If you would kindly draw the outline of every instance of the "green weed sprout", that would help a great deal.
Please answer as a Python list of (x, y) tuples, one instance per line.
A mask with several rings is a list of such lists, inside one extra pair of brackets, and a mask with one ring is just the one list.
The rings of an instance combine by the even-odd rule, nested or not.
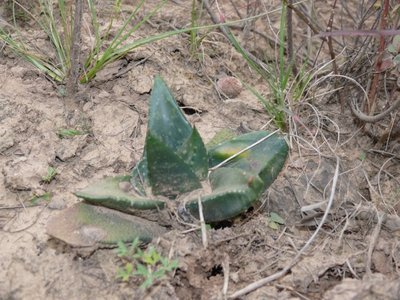
[(57, 169), (53, 168), (54, 167), (49, 166), (47, 170), (47, 174), (46, 175), (42, 177), (42, 181), (45, 183), (49, 183), (55, 178), (58, 173)]
[(178, 260), (171, 260), (159, 254), (159, 252), (151, 245), (145, 252), (139, 248), (140, 241), (137, 237), (128, 249), (124, 242), (119, 241), (117, 250), (118, 256), (122, 258), (125, 262), (125, 265), (121, 268), (117, 268), (117, 279), (121, 279), (123, 281), (128, 281), (132, 277), (138, 277), (142, 279), (141, 289), (146, 289), (150, 287), (167, 276), (167, 274), (178, 268)]
[(61, 129), (57, 131), (57, 134), (60, 139), (71, 138), (75, 136), (77, 136), (85, 134), (84, 132), (74, 129)]

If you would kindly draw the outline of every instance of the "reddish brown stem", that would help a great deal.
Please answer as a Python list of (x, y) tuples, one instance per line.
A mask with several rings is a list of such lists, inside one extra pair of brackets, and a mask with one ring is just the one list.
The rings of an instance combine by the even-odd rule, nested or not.
[[(333, 48), (332, 37), (329, 36), (327, 39), (328, 40), (327, 44), (328, 44), (329, 51), (332, 62), (333, 71), (335, 75), (338, 75), (339, 73), (336, 61), (336, 56)], [(338, 96), (340, 103), (341, 108), (341, 112), (344, 113), (344, 106), (345, 102), (343, 97), (339, 89), (338, 88), (339, 84), (338, 83), (338, 78), (335, 78), (334, 84), (336, 92)], [(333, 4), (332, 5), (332, 10), (329, 21), (328, 22), (327, 30), (328, 32), (332, 31), (333, 22), (335, 13), (336, 3), (337, 5), (337, 0), (334, 0)]]
[[(386, 45), (385, 36), (381, 35), (379, 45), (378, 51), (375, 62), (375, 69), (368, 96), (368, 100), (364, 108), (365, 113), (369, 114), (373, 113), (375, 106), (376, 97), (380, 78), (381, 74), (382, 61), (384, 52)], [(380, 19), (380, 30), (385, 30), (387, 23), (387, 16), (389, 12), (389, 0), (385, 0), (382, 13)]]

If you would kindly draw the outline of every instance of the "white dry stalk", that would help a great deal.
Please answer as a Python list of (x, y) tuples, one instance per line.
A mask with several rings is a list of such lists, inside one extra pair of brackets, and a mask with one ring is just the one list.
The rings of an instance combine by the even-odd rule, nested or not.
[(203, 209), (201, 199), (201, 197), (198, 197), (198, 206), (200, 223), (202, 239), (203, 248), (206, 249), (207, 249), (208, 245), (207, 236), (206, 225), (204, 220)]
[[(366, 169), (362, 169), (362, 171), (367, 182), (368, 186), (370, 190), (369, 192), (371, 193), (371, 191), (380, 197), (382, 196), (374, 189), (374, 188), (371, 183), (367, 173), (365, 170)], [(372, 197), (372, 194), (371, 195)]]
[(264, 137), (252, 144), (248, 146), (231, 156), (226, 159), (217, 165), (209, 169), (209, 173), (219, 168), (235, 158), (243, 153), (248, 150), (263, 142), (264, 141), (279, 131), (279, 129), (278, 129)]
[(367, 275), (371, 275), (372, 274), (371, 269), (372, 259), (372, 255), (379, 237), (380, 232), (382, 227), (382, 224), (385, 219), (385, 214), (379, 212), (375, 207), (377, 219), (377, 223), (371, 236), (371, 240), (370, 241), (368, 250), (367, 255), (366, 270), (365, 270)]
[(269, 283), (282, 277), (292, 269), (297, 263), (299, 259), (305, 252), (313, 242), (318, 234), (321, 230), (330, 212), (333, 202), (335, 196), (336, 188), (339, 176), (340, 159), (336, 155), (336, 167), (335, 172), (333, 177), (333, 181), (331, 191), (326, 210), (317, 228), (313, 234), (306, 243), (296, 255), (289, 263), (284, 269), (269, 276), (259, 280), (251, 284), (240, 290), (235, 292), (229, 296), (229, 299), (234, 299), (240, 297), (249, 293)]
[(387, 163), (391, 161), (394, 158), (392, 157), (391, 157), (384, 162), (379, 170), (377, 177), (377, 182), (379, 194), (385, 204), (386, 204), (383, 196), (382, 193), (380, 181), (381, 181), (381, 175), (382, 171)]
[(224, 256), (224, 258), (222, 264), (224, 276), (224, 279), (222, 292), (224, 299), (227, 299), (227, 295), (228, 289), (230, 272), (229, 257), (226, 253)]

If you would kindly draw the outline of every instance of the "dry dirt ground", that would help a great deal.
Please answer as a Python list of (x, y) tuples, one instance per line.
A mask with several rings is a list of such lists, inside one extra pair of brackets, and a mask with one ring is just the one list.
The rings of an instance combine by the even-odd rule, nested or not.
[[(199, 231), (185, 233), (182, 227), (172, 228), (167, 234), (152, 242), (163, 255), (171, 255), (179, 261), (179, 269), (145, 291), (139, 290), (140, 280), (134, 278), (128, 282), (116, 281), (116, 270), (122, 263), (113, 249), (100, 249), (88, 255), (52, 239), (46, 234), (46, 222), (62, 209), (80, 201), (71, 193), (100, 178), (128, 173), (141, 155), (146, 129), (147, 102), (153, 77), (158, 74), (164, 77), (191, 122), (195, 124), (206, 141), (221, 128), (244, 129), (273, 128), (262, 106), (250, 91), (244, 90), (237, 98), (228, 100), (219, 96), (215, 88), (216, 79), (223, 73), (239, 76), (268, 96), (268, 88), (248, 67), (217, 31), (212, 31), (203, 42), (196, 57), (189, 52), (188, 36), (181, 35), (142, 47), (100, 73), (92, 83), (81, 87), (77, 99), (82, 104), (84, 116), (79, 129), (84, 130), (85, 135), (62, 139), (56, 133), (65, 127), (63, 91), (6, 48), (0, 54), (0, 299), (224, 299), (224, 285), (229, 295), (251, 283), (284, 269), (313, 235), (327, 207), (338, 157), (340, 167), (332, 206), (323, 227), (288, 273), (247, 295), (243, 299), (400, 299), (400, 223), (397, 215), (400, 211), (399, 156), (390, 155), (399, 151), (399, 139), (391, 139), (385, 144), (376, 144), (356, 126), (347, 106), (343, 115), (339, 111), (339, 105), (328, 101), (330, 97), (318, 97), (297, 106), (297, 116), (306, 126), (291, 127), (289, 138), (290, 153), (287, 163), (280, 176), (264, 195), (259, 205), (239, 218), (208, 231), (208, 248), (204, 249)], [(171, 1), (134, 36), (141, 36), (190, 24), (190, 3)], [(286, 222), (276, 228), (269, 225), (270, 212), (278, 213)], [(49, 166), (56, 168), (58, 175), (48, 184), (41, 181)], [(45, 45), (44, 36), (33, 26), (27, 30)], [(51, 193), (51, 200), (32, 203), (32, 197)], [(251, 39), (247, 46), (257, 51), (262, 46)], [(278, 23), (278, 15), (270, 15), (271, 23)], [(331, 88), (322, 86), (320, 94)], [(157, 1), (147, 1), (152, 5)]]

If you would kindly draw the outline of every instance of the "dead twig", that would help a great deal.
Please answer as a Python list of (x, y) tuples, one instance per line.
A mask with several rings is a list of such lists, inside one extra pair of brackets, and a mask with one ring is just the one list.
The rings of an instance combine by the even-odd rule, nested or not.
[(366, 274), (371, 275), (372, 273), (371, 269), (372, 259), (372, 255), (379, 237), (380, 232), (382, 227), (382, 223), (384, 222), (385, 218), (385, 214), (380, 212), (376, 211), (377, 221), (377, 223), (372, 234), (367, 254), (366, 269)]
[[(332, 40), (333, 40), (331, 36), (330, 35), (327, 39), (327, 43), (329, 51), (330, 56), (331, 58), (333, 71), (335, 75), (338, 75), (339, 73), (338, 67), (336, 61), (336, 57), (333, 46)], [(339, 90), (336, 91), (336, 92), (338, 96), (341, 108), (341, 112), (344, 113), (344, 107), (345, 101), (340, 90), (338, 89), (339, 85), (337, 77), (334, 81), (334, 88)], [(333, 22), (335, 14), (335, 10), (337, 2), (337, 0), (334, 0), (334, 1), (332, 5), (332, 9), (330, 17), (328, 23), (327, 30), (325, 31), (329, 32), (332, 31)]]
[[(386, 45), (385, 38), (384, 36), (380, 36), (380, 39), (378, 51), (375, 62), (375, 70), (371, 85), (369, 92), (369, 96), (366, 103), (364, 111), (368, 114), (369, 113), (373, 113), (375, 106), (376, 95), (377, 93), (379, 81), (381, 74), (383, 57)], [(380, 30), (385, 30), (387, 23), (387, 18), (389, 11), (389, 0), (385, 0), (383, 4), (383, 9), (380, 20)]]
[(224, 280), (222, 292), (225, 300), (227, 298), (228, 286), (229, 282), (230, 268), (229, 261), (229, 257), (226, 253), (224, 256), (224, 258), (222, 263), (224, 278)]
[(200, 223), (202, 239), (203, 247), (205, 249), (207, 249), (208, 245), (207, 234), (206, 228), (206, 224), (204, 218), (202, 204), (201, 197), (198, 197), (198, 206)]
[(293, 4), (293, 0), (287, 0), (287, 13), (286, 17), (287, 37), (287, 51), (289, 62), (292, 67), (292, 71), (294, 75), (297, 75), (298, 71), (295, 63), (294, 62), (293, 38), (293, 12), (291, 8), (288, 6)]
[(68, 76), (66, 84), (66, 90), (69, 97), (73, 98), (77, 91), (78, 80), (79, 76), (80, 67), (79, 62), (79, 58), (81, 47), (81, 33), (83, 10), (83, 0), (75, 0), (75, 11), (73, 21), (73, 30), (70, 53), (71, 65)]

